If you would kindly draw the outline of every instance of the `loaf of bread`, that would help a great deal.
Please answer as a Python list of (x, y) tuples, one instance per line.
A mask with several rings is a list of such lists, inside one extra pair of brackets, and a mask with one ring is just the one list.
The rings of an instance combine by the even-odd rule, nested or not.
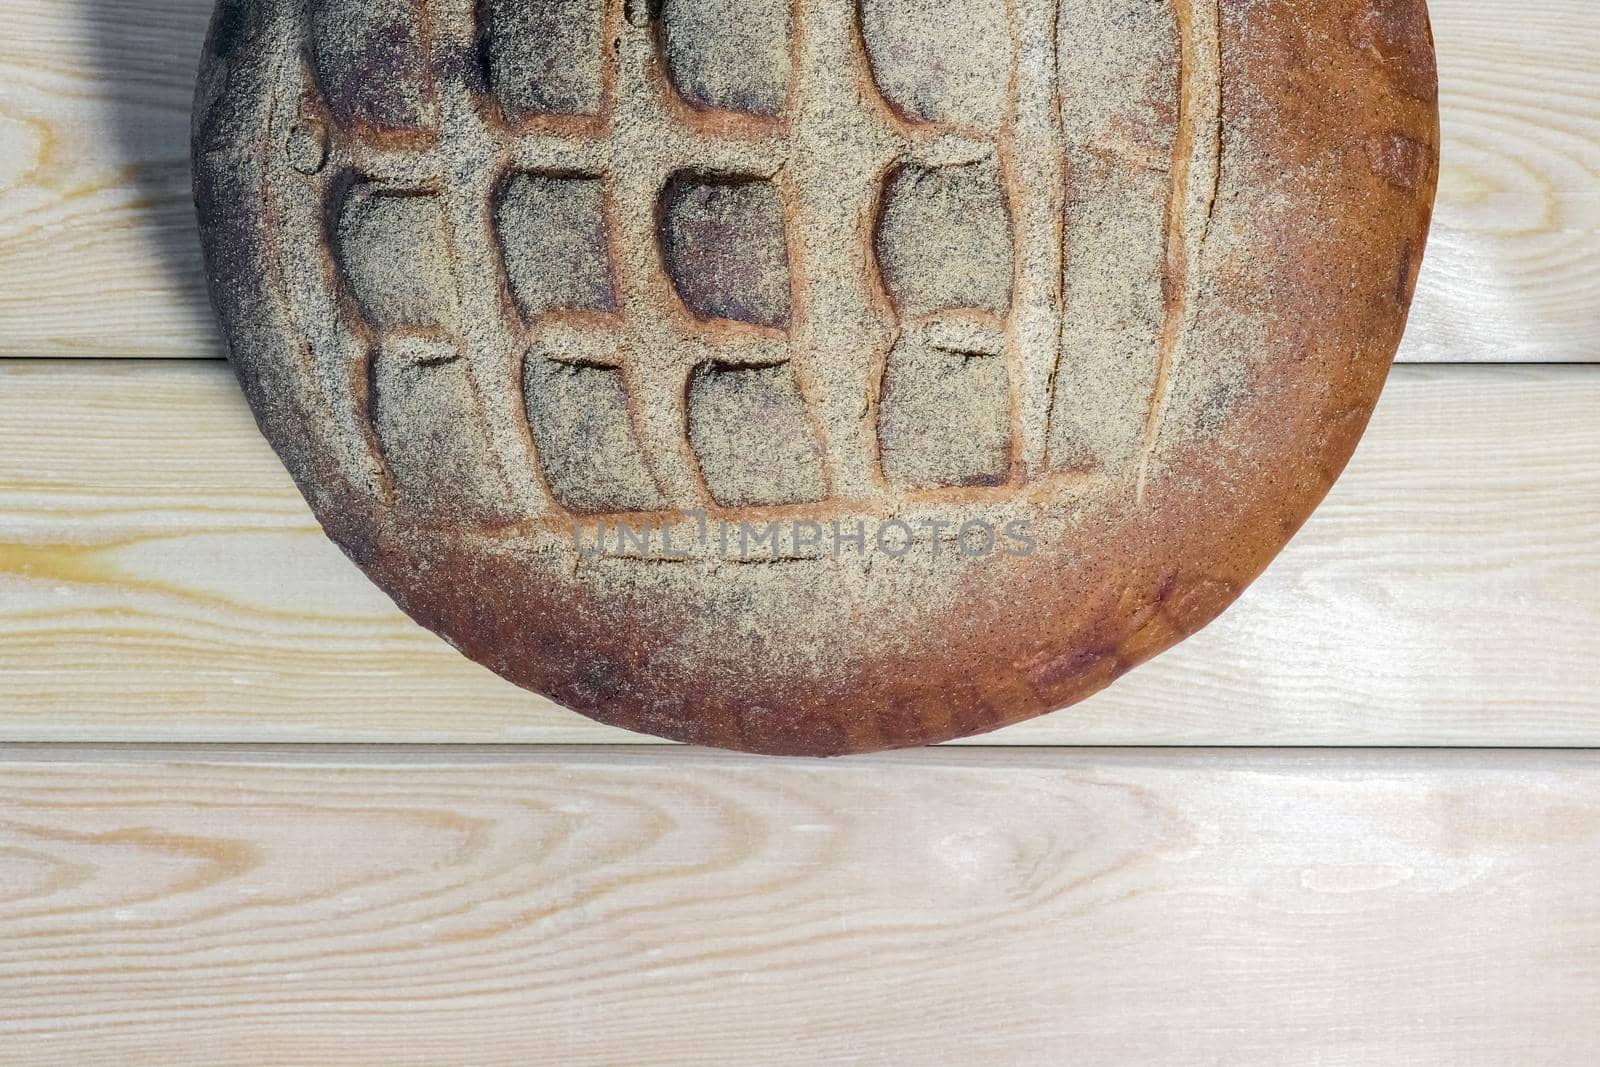
[(300, 0), (229, 0), (214, 20), (194, 116), (196, 192), (214, 299), (251, 407), (329, 534), (414, 619), (506, 678), (604, 722), (669, 738), (762, 753), (822, 755), (921, 745), (994, 729), (1077, 702), (1211, 621), (1260, 573), (1321, 500), (1362, 434), (1401, 335), (1423, 251), (1438, 170), (1437, 82), (1424, 0)]

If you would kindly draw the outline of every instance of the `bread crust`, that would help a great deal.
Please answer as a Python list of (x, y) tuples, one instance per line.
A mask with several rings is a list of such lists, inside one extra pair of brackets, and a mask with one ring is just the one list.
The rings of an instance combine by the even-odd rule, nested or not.
[[(195, 186), (212, 292), (238, 374), (259, 422), (330, 536), (410, 616), (501, 676), (604, 723), (691, 743), (780, 755), (835, 755), (935, 743), (1000, 728), (1078, 702), (1216, 619), (1295, 534), (1342, 471), (1369, 419), (1401, 337), (1424, 250), (1438, 174), (1439, 129), (1433, 48), (1424, 0), (1221, 0), (1208, 15), (1203, 0), (1178, 0), (1178, 21), (1214, 19), (1216, 130), (1182, 131), (1205, 87), (1180, 87), (1174, 151), (1199, 172), (1166, 204), (1167, 226), (1201, 238), (1169, 237), (1158, 282), (1155, 399), (1124, 460), (1106, 462), (1104, 476), (1062, 469), (1027, 481), (1019, 452), (1006, 483), (930, 494), (894, 486), (867, 499), (709, 509), (710, 517), (739, 521), (852, 525), (980, 516), (995, 530), (1024, 519), (1033, 551), (966, 558), (937, 532), (901, 559), (781, 550), (749, 561), (709, 549), (686, 562), (663, 557), (658, 538), (648, 560), (585, 556), (596, 518), (555, 508), (541, 517), (428, 512), (386, 484), (379, 447), (340, 412), (372, 405), (370, 372), (332, 373), (280, 247), (293, 238), (273, 204), (287, 138), (308, 135), (283, 123), (286, 88), (301, 63), (285, 2), (224, 2), (211, 31), (195, 112)], [(1060, 210), (1070, 259), (1076, 206), (1069, 195)], [(1010, 194), (1008, 211), (1036, 201), (1037, 185)], [(312, 129), (310, 156), (325, 149)]]

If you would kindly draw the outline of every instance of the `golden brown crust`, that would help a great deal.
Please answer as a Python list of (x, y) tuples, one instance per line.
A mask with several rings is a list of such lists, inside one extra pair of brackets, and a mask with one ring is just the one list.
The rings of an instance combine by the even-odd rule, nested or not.
[[(1172, 23), (1148, 47), (1182, 57), (1180, 78), (1140, 85), (1108, 111), (1066, 118), (1059, 220), (1040, 219), (1038, 194), (1013, 180), (1005, 207), (1019, 223), (1018, 279), (1066, 277), (1065, 298), (1093, 289), (1100, 258), (1074, 263), (1073, 231), (1094, 219), (1137, 219), (1152, 201), (1167, 235), (1146, 251), (1154, 296), (1086, 337), (1111, 368), (1133, 321), (1149, 321), (1139, 380), (1107, 395), (1105, 434), (1049, 414), (1028, 390), (1043, 379), (1037, 346), (1021, 345), (1045, 319), (1014, 313), (1008, 336), (1015, 430), (1024, 439), (1002, 484), (933, 491), (889, 485), (864, 498), (725, 509), (714, 499), (697, 501), (733, 520), (885, 522), (931, 516), (1029, 521), (1032, 554), (932, 555), (939, 534), (903, 559), (823, 558), (788, 549), (750, 562), (712, 551), (687, 561), (589, 558), (573, 549), (572, 513), (472, 513), (473, 500), (432, 515), (406, 495), (406, 470), (341, 411), (362, 411), (385, 381), (340, 370), (333, 334), (319, 334), (282, 247), (293, 242), (293, 208), (274, 208), (287, 172), (270, 160), (283, 128), (287, 32), (278, 3), (227, 5), (214, 31), (196, 119), (196, 184), (216, 300), (253, 408), (332, 537), (415, 619), (503, 676), (607, 723), (694, 743), (786, 755), (828, 755), (931, 743), (998, 728), (1079, 701), (1213, 620), (1265, 567), (1325, 496), (1362, 434), (1399, 341), (1424, 248), (1438, 170), (1438, 92), (1423, 0), (1174, 0)], [(837, 464), (842, 419), (862, 418), (846, 403), (811, 412), (833, 488), (863, 476)], [(439, 475), (430, 458), (424, 497), (454, 501), (467, 474)], [(1021, 285), (1012, 298), (1047, 311), (1063, 292)], [(831, 365), (794, 356), (804, 397)], [(803, 236), (789, 240), (788, 265), (827, 261)], [(910, 313), (891, 286), (870, 321)], [(1063, 237), (1067, 259), (1050, 267), (1049, 249), (1031, 225)], [(1149, 404), (1125, 419), (1114, 404), (1148, 386)], [(707, 402), (738, 405), (751, 394), (714, 386)], [(1001, 141), (1026, 156), (1049, 130)], [(830, 2), (806, 0), (801, 19), (823, 24)], [(1138, 223), (1128, 223), (1130, 264), (1144, 255)], [(1076, 130), (1101, 138), (1074, 157)], [(495, 315), (517, 317), (509, 285)], [(1100, 468), (1068, 469), (1078, 455), (1098, 457)], [(943, 86), (918, 88), (937, 111)], [(825, 275), (795, 282), (816, 297)], [(651, 427), (630, 394), (633, 424)], [(1090, 55), (1081, 70), (1112, 69)], [(519, 447), (541, 448), (523, 429)]]

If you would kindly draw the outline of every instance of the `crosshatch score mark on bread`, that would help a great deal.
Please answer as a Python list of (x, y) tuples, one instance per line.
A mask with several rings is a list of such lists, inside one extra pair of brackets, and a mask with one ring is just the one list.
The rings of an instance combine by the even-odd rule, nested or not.
[[(669, 736), (766, 751), (851, 751), (930, 741), (991, 728), (1079, 698), (1208, 621), (1266, 564), (1336, 476), (1364, 423), (1405, 320), (1438, 165), (1431, 43), (1421, 0), (1139, 0), (952, 0), (223, 0), (199, 85), (195, 181), (216, 298), (251, 404), (331, 534), (413, 615), (504, 675), (604, 719)], [(572, 543), (572, 524), (588, 518), (640, 524), (684, 513), (726, 521), (896, 522), (938, 544), (965, 524), (1024, 525), (1041, 549), (1026, 561), (927, 552), (890, 567), (872, 553), (780, 551), (754, 568), (716, 553), (598, 559)]]

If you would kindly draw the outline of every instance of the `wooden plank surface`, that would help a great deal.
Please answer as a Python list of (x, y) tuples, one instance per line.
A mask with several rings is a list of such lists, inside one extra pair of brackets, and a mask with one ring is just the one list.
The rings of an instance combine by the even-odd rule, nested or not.
[(825, 764), (746, 760), (659, 749), (496, 754), (322, 755), (303, 765), (270, 759), (14, 753), (0, 777), (0, 1062), (81, 1067), (266, 1067), (270, 1065), (762, 1065), (1321, 1064), (1577, 1065), (1600, 1047), (1600, 937), (1600, 754), (933, 753)]
[[(190, 97), (200, 44), (213, 0), (8, 0), (0, 46), (0, 356), (207, 356), (219, 353), (200, 279), (186, 161)], [(1600, 63), (1600, 5), (1590, 0), (1432, 0), (1441, 66), (1445, 156), (1438, 220), (1404, 361), (1593, 361), (1600, 357)]]
[[(499, 681), (405, 619), (327, 542), (258, 434), (225, 364), (0, 360), (0, 740), (423, 741), (591, 742), (643, 740), (596, 726)], [(983, 744), (1600, 745), (1600, 366), (1399, 368), (1352, 468), (1302, 534), (1237, 606), (1209, 630), (1080, 707), (981, 740)]]

